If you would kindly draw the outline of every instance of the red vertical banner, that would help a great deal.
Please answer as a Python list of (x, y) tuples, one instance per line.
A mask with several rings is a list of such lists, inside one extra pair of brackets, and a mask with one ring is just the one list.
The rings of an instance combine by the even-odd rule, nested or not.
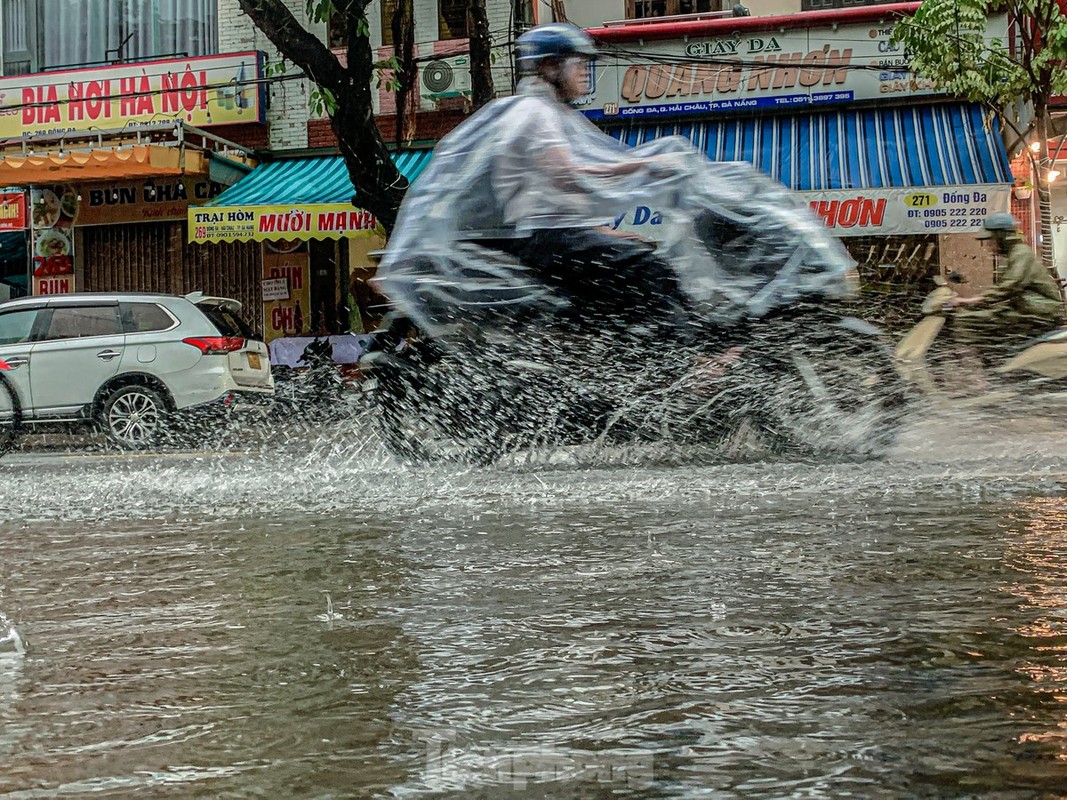
[[(270, 281), (270, 286), (264, 285), (264, 338), (267, 343), (279, 337), (303, 335), (308, 329), (312, 318), (310, 299), (310, 274), (309, 255), (307, 242), (295, 241), (269, 241), (264, 243), (263, 261), (264, 273), (264, 284)], [(286, 281), (285, 290), (274, 294), (275, 285), (281, 281)]]

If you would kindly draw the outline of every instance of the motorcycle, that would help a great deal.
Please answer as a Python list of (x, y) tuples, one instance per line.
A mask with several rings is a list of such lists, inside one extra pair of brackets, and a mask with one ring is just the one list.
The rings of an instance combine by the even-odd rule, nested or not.
[(314, 422), (345, 418), (352, 415), (361, 399), (357, 386), (343, 373), (342, 367), (334, 361), (334, 347), (329, 338), (316, 336), (303, 350), (299, 359), (300, 369), (279, 366), (275, 368), (275, 386), (274, 405), (276, 410), (288, 419), (297, 418)]
[(963, 281), (953, 272), (948, 277), (935, 279), (937, 285), (924, 299), (921, 306), (921, 319), (900, 341), (894, 351), (894, 362), (902, 379), (929, 397), (951, 398), (958, 407), (961, 402), (973, 405), (994, 404), (1016, 396), (1065, 392), (1067, 385), (1067, 328), (1058, 328), (1035, 337), (1023, 332), (1012, 340), (992, 342), (984, 346), (971, 342), (959, 342), (953, 333), (954, 311), (951, 301), (959, 295), (953, 286)]
[[(659, 442), (727, 448), (740, 436), (755, 435), (770, 453), (825, 458), (879, 458), (893, 443), (905, 413), (905, 391), (879, 330), (847, 313), (858, 286), (850, 257), (791, 192), (743, 163), (715, 164), (692, 158), (660, 195), (663, 219), (655, 244), (674, 271), (693, 308), (694, 324), (681, 330), (655, 324), (606, 329), (574, 313), (581, 299), (566, 295), (485, 238), (456, 236), (433, 239), (466, 213), (427, 195), (434, 181), (454, 180), (455, 171), (427, 172), (409, 196), (407, 233), (392, 244), (376, 280), (396, 309), (360, 364), (376, 404), (383, 442), (399, 457), (415, 461), (455, 460), (487, 464), (507, 454), (542, 447)], [(660, 179), (640, 175), (639, 193)], [(644, 148), (667, 147), (662, 139)]]

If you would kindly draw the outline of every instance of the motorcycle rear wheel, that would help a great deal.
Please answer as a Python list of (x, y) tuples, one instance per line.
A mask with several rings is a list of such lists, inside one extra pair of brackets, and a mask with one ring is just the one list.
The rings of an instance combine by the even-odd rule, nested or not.
[(403, 461), (421, 464), (448, 462), (487, 467), (509, 450), (509, 440), (495, 424), (492, 414), (459, 413), (465, 404), (455, 402), (448, 392), (465, 392), (461, 381), (452, 381), (447, 369), (439, 363), (430, 366), (417, 379), (403, 372), (404, 367), (378, 366), (374, 372), (378, 430), (384, 446), (393, 456)]

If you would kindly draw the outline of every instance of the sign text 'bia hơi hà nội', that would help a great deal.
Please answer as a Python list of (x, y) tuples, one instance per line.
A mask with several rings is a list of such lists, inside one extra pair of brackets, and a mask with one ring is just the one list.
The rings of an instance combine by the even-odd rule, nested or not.
[[(903, 46), (892, 42), (893, 24), (887, 22), (738, 33), (717, 37), (638, 42), (606, 46), (596, 63), (592, 91), (580, 107), (591, 118), (635, 118), (848, 103), (860, 100), (904, 98), (939, 93), (934, 84), (911, 73)], [(990, 19), (989, 37), (1007, 28), (1004, 16)]]
[[(972, 185), (968, 186), (840, 190), (798, 193), (807, 202), (812, 213), (837, 236), (948, 234), (976, 234), (981, 230), (983, 221), (990, 213), (1009, 210), (1011, 189), (1010, 185)], [(656, 232), (666, 221), (660, 211), (644, 206), (640, 206), (616, 218), (611, 225), (617, 230), (638, 233), (656, 240)]]
[(299, 206), (203, 207), (188, 209), (189, 242), (298, 240), (344, 238), (374, 235), (379, 232), (376, 217), (369, 212), (343, 203)]
[(26, 133), (61, 133), (94, 129), (120, 128), (131, 122), (151, 123), (166, 119), (175, 119), (200, 127), (256, 122), (263, 120), (263, 56), (256, 51), (185, 59), (173, 59), (17, 76), (0, 79), (0, 136), (16, 138)]

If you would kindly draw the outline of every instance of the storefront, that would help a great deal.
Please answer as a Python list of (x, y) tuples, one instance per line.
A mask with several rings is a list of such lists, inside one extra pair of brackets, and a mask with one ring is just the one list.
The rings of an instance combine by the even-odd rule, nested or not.
[[(930, 83), (911, 77), (903, 51), (891, 41), (894, 20), (918, 8), (912, 3), (783, 16), (615, 25), (590, 31), (607, 54), (597, 61), (592, 92), (583, 108), (587, 116), (614, 136), (632, 145), (669, 135), (683, 135), (713, 160), (744, 160), (804, 195), (816, 215), (841, 238), (857, 261), (872, 303), (884, 305), (882, 320), (893, 324), (893, 313), (909, 315), (911, 299), (933, 274), (959, 268), (974, 273), (981, 283), (992, 279), (992, 261), (972, 236), (988, 213), (1010, 209), (1012, 177), (1002, 138), (982, 108), (942, 97)], [(630, 223), (653, 223), (655, 212), (637, 209)]]
[[(8, 138), (0, 153), (0, 185), (9, 186), (7, 198), (21, 197), (27, 208), (21, 251), (23, 279), (19, 277), (17, 242), (13, 233), (0, 233), (0, 258), (6, 294), (47, 294), (88, 290), (184, 292), (198, 290), (239, 294), (241, 258), (232, 253), (204, 252), (186, 245), (185, 220), (190, 203), (204, 202), (252, 170), (251, 151), (195, 126), (263, 123), (262, 57), (251, 52), (191, 59), (169, 60), (0, 79), (0, 134)], [(256, 287), (251, 277), (242, 283)]]
[[(208, 202), (190, 207), (187, 213), (188, 240), (191, 247), (251, 247), (256, 251), (258, 298), (265, 340), (349, 331), (361, 332), (371, 327), (379, 310), (367, 293), (366, 282), (373, 274), (375, 264), (370, 254), (384, 246), (384, 235), (373, 214), (351, 205), (355, 191), (341, 156), (286, 159), (261, 165), (239, 183)], [(432, 153), (428, 150), (414, 150), (393, 155), (400, 173), (413, 183), (425, 167)]]

